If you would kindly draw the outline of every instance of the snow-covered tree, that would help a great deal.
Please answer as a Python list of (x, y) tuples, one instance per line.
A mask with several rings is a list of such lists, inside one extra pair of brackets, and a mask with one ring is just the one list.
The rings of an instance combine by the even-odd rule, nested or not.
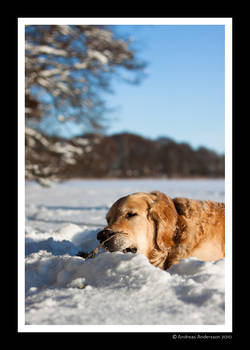
[[(107, 109), (105, 102), (100, 96), (101, 91), (111, 91), (111, 80), (114, 75), (136, 84), (143, 75), (145, 64), (136, 57), (135, 51), (132, 47), (132, 40), (121, 38), (116, 34), (113, 27), (92, 25), (27, 25), (25, 32), (25, 113), (27, 123), (26, 132), (26, 178), (38, 180), (49, 178), (54, 179), (57, 172), (57, 167), (62, 167), (70, 162), (74, 162), (74, 158), (77, 152), (61, 147), (59, 152), (38, 130), (32, 131), (31, 126), (40, 121), (44, 117), (53, 113), (57, 120), (63, 123), (69, 120), (83, 124), (88, 131), (102, 129), (106, 124), (105, 113)], [(49, 167), (43, 167), (41, 161), (35, 161), (41, 158), (41, 154), (36, 154), (36, 147), (40, 143), (40, 151), (58, 156), (60, 160)]]
[(25, 88), (26, 104), (26, 117), (37, 120), (54, 110), (59, 121), (72, 120), (83, 123), (86, 127), (95, 129), (103, 127), (105, 123), (104, 113), (107, 109), (100, 95), (101, 90), (110, 91), (110, 83), (113, 75), (123, 76), (122, 69), (131, 72), (129, 81), (137, 82), (142, 75), (145, 64), (137, 59), (134, 51), (131, 47), (132, 40), (119, 38), (109, 26), (84, 25), (32, 25), (26, 27), (25, 48), (26, 62), (26, 84)]

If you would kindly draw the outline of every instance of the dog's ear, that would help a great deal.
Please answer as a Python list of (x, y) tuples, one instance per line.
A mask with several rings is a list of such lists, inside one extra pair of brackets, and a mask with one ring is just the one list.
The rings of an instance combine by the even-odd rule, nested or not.
[(160, 249), (167, 252), (175, 245), (174, 240), (173, 240), (176, 228), (176, 225), (178, 216), (173, 200), (164, 194), (157, 191), (155, 191), (150, 193), (152, 200), (153, 198), (153, 203), (151, 204), (150, 213), (149, 211), (151, 217), (154, 222), (156, 230), (156, 242)]

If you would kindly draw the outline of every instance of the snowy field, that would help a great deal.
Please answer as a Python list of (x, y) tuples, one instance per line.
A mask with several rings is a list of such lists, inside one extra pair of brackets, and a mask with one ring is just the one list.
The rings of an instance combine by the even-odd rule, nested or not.
[(120, 197), (133, 192), (159, 190), (172, 197), (177, 196), (208, 200), (224, 201), (224, 180), (155, 180), (75, 180), (53, 185), (49, 188), (44, 188), (35, 183), (27, 182), (25, 188), (26, 198), (25, 219), (25, 325), (223, 325), (225, 316), (224, 283), (224, 259), (216, 262), (202, 262), (195, 258), (183, 259), (179, 265), (172, 266), (169, 270), (163, 271), (151, 265), (144, 255), (128, 253), (99, 251), (95, 259), (84, 260), (76, 255), (79, 250), (92, 251), (98, 244), (96, 238), (97, 232), (104, 227), (106, 214), (110, 206)]

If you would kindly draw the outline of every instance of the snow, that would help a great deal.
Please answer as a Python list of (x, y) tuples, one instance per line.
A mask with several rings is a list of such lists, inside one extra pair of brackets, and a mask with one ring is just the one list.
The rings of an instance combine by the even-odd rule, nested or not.
[(26, 45), (26, 50), (30, 50), (31, 51), (33, 55), (42, 54), (47, 54), (51, 55), (67, 57), (68, 56), (68, 52), (65, 50), (61, 49), (57, 49), (47, 45), (33, 45), (27, 42)]
[(107, 64), (108, 62), (108, 58), (106, 56), (99, 52), (95, 50), (89, 49), (88, 48), (87, 53), (88, 57), (91, 58), (97, 59), (101, 64)]
[(224, 281), (225, 259), (214, 262), (206, 262), (193, 258), (184, 259), (178, 264), (165, 271), (151, 265), (143, 254), (137, 254), (116, 252), (112, 253), (99, 249), (97, 256), (93, 259), (86, 260), (75, 255), (80, 251), (91, 252), (98, 244), (96, 238), (97, 232), (105, 226), (105, 216), (112, 203), (120, 197), (133, 192), (159, 190), (173, 197), (178, 196), (208, 200), (224, 201), (224, 180), (160, 180), (73, 180), (54, 185), (49, 189), (32, 182), (26, 182), (25, 275), (25, 325), (223, 325), (225, 321), (225, 304)]

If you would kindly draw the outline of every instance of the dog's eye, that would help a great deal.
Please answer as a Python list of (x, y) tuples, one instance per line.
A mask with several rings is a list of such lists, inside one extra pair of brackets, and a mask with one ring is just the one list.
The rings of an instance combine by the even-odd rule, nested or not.
[(136, 213), (128, 212), (126, 215), (127, 220), (128, 219), (137, 215), (139, 214)]

